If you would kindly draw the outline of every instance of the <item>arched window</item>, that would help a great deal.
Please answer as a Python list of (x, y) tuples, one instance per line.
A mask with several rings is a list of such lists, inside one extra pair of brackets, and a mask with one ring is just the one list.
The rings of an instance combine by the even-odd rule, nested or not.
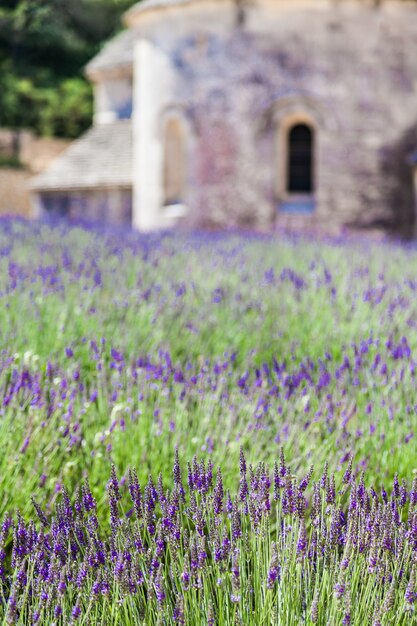
[(288, 136), (287, 159), (288, 159), (287, 170), (287, 192), (293, 194), (312, 194), (314, 191), (313, 157), (314, 151), (314, 135), (313, 130), (308, 124), (300, 123), (293, 126), (289, 129)]
[(164, 142), (163, 182), (164, 198), (164, 206), (175, 205), (184, 203), (185, 180), (185, 148), (184, 129), (181, 120), (175, 117), (171, 117), (165, 122), (164, 131)]

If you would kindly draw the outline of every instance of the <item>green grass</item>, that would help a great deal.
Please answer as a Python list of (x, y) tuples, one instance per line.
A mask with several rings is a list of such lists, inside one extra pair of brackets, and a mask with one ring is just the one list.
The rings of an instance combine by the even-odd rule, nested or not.
[[(365, 467), (374, 482), (398, 472), (408, 476), (416, 467), (413, 439), (406, 445), (403, 440), (414, 431), (414, 375), (409, 372), (410, 360), (393, 360), (384, 344), (390, 338), (397, 343), (405, 335), (412, 352), (416, 346), (417, 303), (413, 283), (417, 266), (417, 253), (401, 247), (357, 242), (328, 243), (270, 237), (216, 236), (148, 236), (88, 232), (78, 228), (29, 226), (21, 222), (6, 222), (0, 235), (0, 345), (4, 365), (0, 378), (3, 398), (13, 377), (26, 369), (36, 379), (44, 397), (40, 405), (34, 404), (32, 384), (15, 395), (4, 409), (0, 427), (2, 509), (28, 508), (30, 495), (42, 484), (42, 498), (52, 498), (57, 481), (77, 486), (87, 471), (98, 494), (111, 461), (122, 474), (134, 463), (144, 478), (150, 471), (169, 476), (175, 445), (186, 458), (202, 452), (233, 467), (242, 444), (252, 461), (274, 460), (282, 444), (297, 469), (327, 459), (336, 470), (345, 454), (353, 453), (358, 466)], [(315, 362), (311, 385), (305, 382), (288, 398), (273, 391), (283, 383), (265, 379), (256, 387), (254, 370), (275, 360), (286, 365), (288, 376), (299, 369), (300, 363)], [(150, 374), (134, 365), (138, 358), (149, 358), (154, 364), (165, 363), (165, 352), (188, 379), (194, 373), (199, 383), (189, 384), (182, 398), (183, 384), (173, 382), (172, 371), (150, 380)], [(354, 374), (354, 347), (372, 335), (375, 341)], [(333, 380), (328, 388), (317, 392), (319, 360), (325, 362)], [(122, 372), (109, 368), (112, 347), (124, 354)], [(388, 364), (388, 378), (371, 370), (377, 352)], [(346, 354), (353, 366), (338, 382), (334, 375)], [(251, 375), (247, 394), (236, 383), (246, 371)], [(259, 401), (270, 404), (261, 419), (255, 416)], [(227, 371), (214, 374), (209, 369), (228, 361)], [(90, 343), (93, 339), (99, 345), (99, 357), (93, 357)], [(63, 379), (67, 382), (66, 397), (58, 399)], [(46, 374), (48, 361), (53, 365), (54, 375)], [(24, 453), (19, 452), (27, 437), (30, 441)], [(66, 358), (66, 348), (71, 347), (75, 356)], [(90, 402), (91, 391), (97, 391), (97, 399)], [(48, 402), (55, 407), (48, 417)], [(365, 413), (371, 402), (372, 414)]]

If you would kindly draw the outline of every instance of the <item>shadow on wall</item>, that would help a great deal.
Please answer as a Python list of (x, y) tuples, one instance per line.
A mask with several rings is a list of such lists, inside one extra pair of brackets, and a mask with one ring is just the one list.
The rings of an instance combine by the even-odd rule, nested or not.
[(413, 170), (408, 159), (417, 146), (417, 123), (407, 130), (396, 144), (386, 148), (380, 155), (380, 168), (382, 179), (386, 181), (386, 191), (387, 199), (392, 209), (392, 223), (386, 225), (393, 234), (406, 238), (413, 238), (416, 218), (415, 213), (415, 194), (413, 176)]

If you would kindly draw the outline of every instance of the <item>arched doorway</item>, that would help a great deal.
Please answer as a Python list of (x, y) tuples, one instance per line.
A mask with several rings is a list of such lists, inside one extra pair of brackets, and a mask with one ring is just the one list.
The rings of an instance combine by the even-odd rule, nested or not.
[(185, 186), (186, 179), (185, 168), (185, 135), (182, 121), (177, 117), (172, 117), (166, 120), (164, 127), (164, 135), (163, 148), (164, 152), (163, 171), (163, 202), (164, 206), (180, 205), (184, 204)]

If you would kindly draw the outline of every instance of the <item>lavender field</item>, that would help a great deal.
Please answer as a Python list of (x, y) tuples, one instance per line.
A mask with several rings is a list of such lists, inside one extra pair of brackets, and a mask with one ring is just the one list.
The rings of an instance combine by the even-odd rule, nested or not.
[(417, 466), (415, 440), (417, 425), (417, 249), (396, 244), (295, 239), (239, 234), (151, 235), (7, 221), (0, 222), (0, 477), (2, 526), (0, 532), (0, 624), (164, 625), (181, 624), (192, 626), (404, 625), (417, 624)]

